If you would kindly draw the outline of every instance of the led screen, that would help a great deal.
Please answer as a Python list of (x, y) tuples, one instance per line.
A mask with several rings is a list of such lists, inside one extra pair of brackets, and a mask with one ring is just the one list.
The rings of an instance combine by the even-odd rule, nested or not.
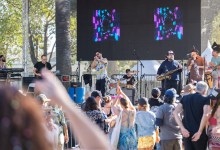
[(173, 50), (175, 53), (175, 59), (186, 59), (186, 56), (194, 45), (199, 51), (201, 46), (201, 27), (200, 23), (201, 9), (201, 0), (122, 0), (79, 0), (77, 3), (77, 60), (93, 60), (96, 51), (102, 52), (104, 57), (108, 58), (110, 60), (135, 60), (139, 59), (146, 60), (162, 60), (168, 50)]

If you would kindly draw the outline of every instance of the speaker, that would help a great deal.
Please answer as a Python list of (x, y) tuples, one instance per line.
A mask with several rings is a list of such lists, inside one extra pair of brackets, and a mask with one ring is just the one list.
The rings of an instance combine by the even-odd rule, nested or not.
[(134, 106), (135, 93), (135, 89), (122, 88), (122, 90), (128, 97), (131, 101)]
[(27, 90), (28, 85), (31, 83), (35, 82), (35, 77), (23, 77), (22, 83), (23, 89)]

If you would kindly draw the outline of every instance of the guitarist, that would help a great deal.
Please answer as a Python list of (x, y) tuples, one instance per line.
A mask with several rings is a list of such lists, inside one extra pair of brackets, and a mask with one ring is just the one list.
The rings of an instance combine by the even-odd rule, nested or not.
[(126, 75), (122, 76), (124, 77), (122, 78), (126, 80), (127, 87), (131, 88), (135, 88), (134, 87), (136, 83), (136, 81), (134, 75), (135, 73), (136, 75), (137, 71), (131, 71), (130, 69), (126, 69)]
[(191, 55), (191, 59), (190, 57), (187, 63), (187, 68), (190, 73), (189, 80), (190, 78), (189, 82), (190, 82), (197, 81), (195, 82), (202, 81), (204, 78), (204, 58), (203, 58), (200, 56), (199, 56), (198, 52), (199, 54), (198, 50), (197, 50), (194, 48), (193, 48), (190, 55)]
[(212, 73), (213, 83), (213, 87), (219, 88), (220, 86), (219, 87), (220, 83), (219, 85), (220, 75), (220, 55), (219, 57), (220, 49), (220, 45), (218, 45), (215, 41), (212, 46), (213, 51), (212, 52), (212, 56), (213, 56), (210, 63), (209, 64), (209, 65), (212, 69), (213, 70)]
[(179, 95), (180, 91), (182, 90), (177, 87), (181, 87), (179, 86), (178, 86), (180, 79), (180, 74), (182, 71), (182, 66), (178, 61), (174, 60), (174, 52), (171, 50), (170, 49), (167, 53), (166, 58), (161, 64), (159, 68), (158, 67), (157, 76), (170, 72), (168, 71), (171, 71), (177, 69), (177, 71), (176, 71), (170, 75), (170, 79), (168, 78), (167, 78), (163, 80), (162, 81), (162, 90), (161, 95), (164, 95), (164, 92), (168, 89), (173, 88), (177, 90)]
[(41, 76), (41, 71), (43, 68), (47, 68), (49, 70), (53, 69), (52, 68), (50, 63), (48, 62), (47, 61), (47, 56), (46, 55), (42, 55), (41, 57), (41, 61), (37, 62), (34, 66), (34, 70), (33, 71), (36, 78), (37, 79), (42, 79)]

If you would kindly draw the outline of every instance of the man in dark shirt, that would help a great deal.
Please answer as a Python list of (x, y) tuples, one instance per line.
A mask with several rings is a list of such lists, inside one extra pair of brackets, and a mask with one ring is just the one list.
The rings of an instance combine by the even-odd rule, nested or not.
[(47, 68), (49, 70), (53, 69), (52, 68), (50, 63), (48, 62), (47, 61), (47, 56), (46, 55), (42, 55), (41, 57), (41, 61), (36, 63), (34, 66), (34, 71), (33, 69), (34, 74), (37, 79), (41, 79), (41, 71), (43, 68)]
[(171, 78), (166, 78), (162, 80), (162, 95), (164, 95), (164, 92), (168, 89), (173, 88), (177, 90), (178, 94), (180, 94), (181, 89), (178, 88), (178, 81), (180, 81), (180, 72), (182, 72), (182, 66), (178, 61), (174, 60), (174, 53), (171, 49), (169, 52), (168, 50), (166, 57), (167, 57), (166, 60), (164, 60), (158, 69), (157, 73), (157, 77), (158, 77), (163, 74), (167, 73), (171, 71), (176, 70), (176, 71), (171, 74), (170, 77)]
[(133, 76), (136, 72), (129, 70), (131, 69), (126, 69), (126, 75), (123, 76), (123, 79), (126, 79), (126, 82), (127, 86), (131, 85), (129, 86), (134, 86), (135, 82), (135, 80), (134, 76)]
[[(203, 81), (199, 81), (196, 86), (196, 92), (195, 94), (191, 94), (184, 96), (183, 97), (180, 102), (175, 109), (173, 114), (177, 123), (180, 127), (181, 132), (184, 138), (184, 145), (186, 150), (206, 150), (208, 138), (205, 132), (204, 128), (208, 120), (208, 117), (210, 113), (211, 108), (210, 107), (210, 99), (206, 96), (208, 88), (208, 84)], [(183, 113), (183, 119), (179, 118), (181, 113)]]

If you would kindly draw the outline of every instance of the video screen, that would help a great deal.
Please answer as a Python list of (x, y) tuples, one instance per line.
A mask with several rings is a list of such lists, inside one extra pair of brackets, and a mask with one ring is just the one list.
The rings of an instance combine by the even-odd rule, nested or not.
[(173, 50), (175, 53), (175, 58), (180, 60), (187, 59), (186, 56), (194, 45), (199, 51), (201, 46), (201, 0), (178, 0), (180, 1), (172, 0), (79, 0), (77, 3), (77, 60), (85, 61), (89, 61), (93, 59), (96, 51), (100, 52), (109, 60), (163, 60), (168, 50)]

